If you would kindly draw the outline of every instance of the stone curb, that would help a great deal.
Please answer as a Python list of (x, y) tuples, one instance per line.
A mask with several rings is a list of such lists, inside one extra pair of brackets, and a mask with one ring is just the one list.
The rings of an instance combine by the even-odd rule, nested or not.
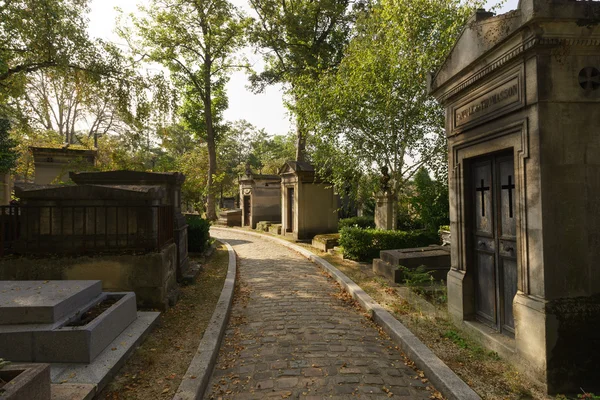
[(207, 388), (216, 362), (220, 347), (221, 342), (224, 335), (231, 311), (236, 279), (236, 254), (231, 245), (224, 241), (220, 240), (227, 248), (229, 257), (227, 274), (221, 294), (210, 321), (199, 344), (197, 351), (189, 366), (175, 395), (172, 400), (183, 400), (202, 399)]
[[(367, 312), (372, 313), (374, 322), (380, 325), (383, 329), (402, 350), (415, 364), (420, 369), (424, 372), (431, 383), (449, 400), (481, 400), (480, 396), (472, 389), (407, 328), (374, 300), (361, 288), (349, 278), (330, 263), (306, 249), (284, 240), (267, 235), (239, 229), (229, 229), (229, 231), (234, 230), (240, 233), (264, 238), (280, 244), (300, 254), (327, 271)], [(222, 228), (215, 229), (228, 230)]]

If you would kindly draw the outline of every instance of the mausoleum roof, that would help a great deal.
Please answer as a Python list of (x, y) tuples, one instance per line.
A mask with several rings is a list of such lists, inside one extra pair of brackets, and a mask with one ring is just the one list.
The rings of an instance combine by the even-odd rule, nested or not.
[(141, 185), (164, 184), (174, 184), (181, 185), (185, 179), (185, 175), (178, 172), (148, 172), (138, 171), (118, 170), (116, 171), (90, 172), (70, 172), (69, 175), (72, 181), (78, 184), (95, 184), (118, 185)]
[(25, 184), (20, 184), (15, 187), (15, 194), (18, 198), (23, 199), (57, 200), (61, 199), (68, 200), (114, 200), (137, 199), (158, 199), (163, 198), (166, 194), (166, 188), (156, 185), (47, 185)]
[[(497, 16), (484, 10), (478, 10), (468, 22), (450, 53), (440, 68), (429, 77), (429, 91), (441, 101), (475, 84), (486, 76), (495, 72), (515, 58), (520, 56), (535, 45), (570, 39), (578, 34), (564, 31), (565, 22), (572, 22), (573, 28), (581, 30), (589, 45), (600, 45), (600, 28), (593, 18), (600, 13), (600, 2), (592, 1), (550, 0), (520, 0), (518, 9)], [(580, 39), (577, 43), (584, 44)], [(559, 25), (559, 20), (563, 25)]]

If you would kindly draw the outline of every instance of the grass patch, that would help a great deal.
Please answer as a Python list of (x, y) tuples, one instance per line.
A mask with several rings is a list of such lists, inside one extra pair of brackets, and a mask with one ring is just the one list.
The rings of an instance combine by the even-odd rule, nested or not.
[(124, 400), (171, 399), (176, 391), (196, 351), (203, 334), (209, 322), (222, 290), (227, 272), (228, 264), (228, 250), (221, 243), (204, 265), (194, 284), (181, 288), (181, 296), (176, 306), (161, 314), (159, 324), (132, 356), (114, 379), (100, 394), (97, 399)]

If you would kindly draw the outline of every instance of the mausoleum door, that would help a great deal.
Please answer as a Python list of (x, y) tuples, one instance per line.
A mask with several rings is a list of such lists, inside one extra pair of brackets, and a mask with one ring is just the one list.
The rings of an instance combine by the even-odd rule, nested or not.
[(477, 319), (508, 335), (514, 335), (514, 320), (512, 302), (517, 290), (516, 231), (515, 188), (513, 156), (491, 156), (472, 163), (473, 219), (474, 224), (473, 235), (473, 261), (475, 276), (475, 302)]
[(243, 198), (244, 218), (244, 223), (245, 227), (250, 225), (251, 211), (251, 196), (247, 195), (244, 195)]
[(287, 191), (287, 221), (287, 231), (289, 232), (293, 232), (294, 230), (294, 214), (295, 210), (294, 197), (294, 188), (290, 187)]

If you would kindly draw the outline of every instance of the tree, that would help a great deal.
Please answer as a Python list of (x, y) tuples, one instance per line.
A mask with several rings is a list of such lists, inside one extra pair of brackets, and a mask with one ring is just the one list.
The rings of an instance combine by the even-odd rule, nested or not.
[(282, 83), (290, 100), (288, 106), (295, 116), (297, 136), (296, 147), (296, 160), (303, 161), (305, 157), (305, 150), (308, 127), (300, 104), (306, 98), (311, 96), (323, 73), (332, 68), (340, 62), (352, 19), (349, 0), (250, 0), (251, 5), (258, 15), (258, 19), (253, 25), (251, 40), (262, 50), (266, 65), (265, 69), (262, 73), (253, 75), (251, 81), (255, 90), (262, 91), (267, 84)]
[(330, 165), (330, 177), (336, 184), (347, 181), (348, 165), (357, 170), (357, 174), (379, 171), (383, 166), (387, 167), (391, 176), (394, 194), (402, 194), (402, 188), (422, 166), (426, 165), (442, 176), (446, 167), (443, 109), (427, 94), (426, 75), (441, 64), (457, 37), (462, 27), (478, 3), (470, 1), (461, 3), (455, 0), (379, 0), (360, 12), (344, 57), (337, 69), (323, 78), (310, 103), (305, 101), (305, 115), (309, 115), (312, 123), (316, 128), (321, 146), (337, 149), (349, 158), (345, 165), (338, 163)]
[(115, 47), (99, 40), (91, 41), (86, 33), (87, 21), (85, 15), (89, 10), (89, 0), (0, 0), (0, 102), (1, 112), (8, 113), (6, 105), (10, 98), (18, 97), (24, 90), (29, 73), (50, 69), (68, 71), (77, 70), (106, 75), (117, 74), (119, 70), (112, 62), (112, 57), (118, 54)]
[(0, 119), (0, 174), (8, 172), (15, 167), (18, 158), (18, 154), (16, 149), (18, 142), (9, 136), (10, 126), (10, 122), (5, 119)]
[(414, 176), (414, 193), (409, 202), (421, 223), (426, 229), (436, 231), (443, 225), (449, 224), (449, 209), (448, 188), (445, 182), (436, 181), (432, 180), (425, 168), (421, 168)]
[[(227, 72), (236, 66), (233, 54), (244, 45), (245, 18), (226, 0), (153, 0), (149, 7), (140, 8), (147, 14), (142, 18), (133, 20), (136, 32), (141, 38), (141, 42), (133, 46), (137, 53), (145, 56), (151, 61), (157, 62), (169, 69), (173, 82), (184, 94), (188, 113), (183, 115), (194, 116), (186, 121), (197, 135), (205, 140), (208, 150), (207, 199), (207, 219), (216, 220), (214, 184), (213, 180), (217, 170), (217, 133), (215, 129), (215, 97), (222, 96)], [(125, 29), (121, 33), (133, 43), (133, 34)], [(204, 123), (202, 128), (198, 127), (198, 122)], [(198, 114), (202, 116), (201, 120), (197, 119)]]

